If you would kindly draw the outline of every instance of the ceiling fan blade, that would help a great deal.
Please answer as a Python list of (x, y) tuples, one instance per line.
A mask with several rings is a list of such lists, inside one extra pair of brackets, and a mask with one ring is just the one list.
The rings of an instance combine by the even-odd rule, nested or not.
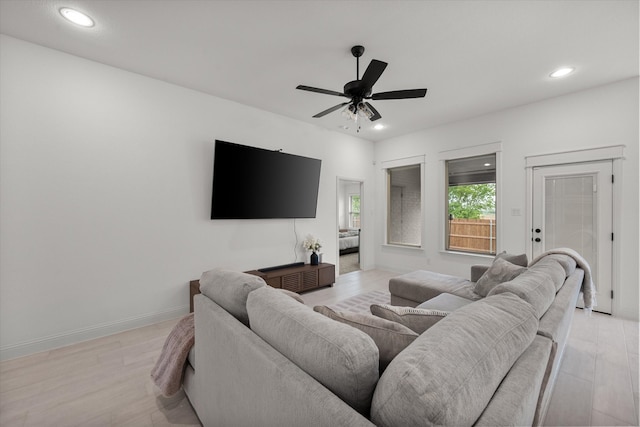
[(319, 118), (324, 116), (332, 112), (337, 110), (346, 105), (350, 103), (349, 102), (345, 102), (332, 107), (317, 114), (312, 117), (315, 118)]
[(308, 91), (313, 92), (330, 95), (348, 97), (346, 94), (340, 92), (334, 91), (318, 88), (302, 85), (297, 85), (296, 89)]
[(367, 88), (372, 88), (379, 78), (387, 66), (388, 64), (382, 61), (377, 60), (373, 59), (365, 71), (363, 75), (361, 80)]
[(427, 89), (413, 89), (411, 90), (401, 90), (384, 92), (373, 94), (371, 95), (370, 99), (377, 100), (401, 99), (418, 98), (426, 96)]
[(370, 103), (366, 102), (365, 103), (365, 104), (370, 110), (373, 114), (373, 116), (368, 120), (372, 121), (372, 122), (381, 118), (381, 116), (379, 113)]

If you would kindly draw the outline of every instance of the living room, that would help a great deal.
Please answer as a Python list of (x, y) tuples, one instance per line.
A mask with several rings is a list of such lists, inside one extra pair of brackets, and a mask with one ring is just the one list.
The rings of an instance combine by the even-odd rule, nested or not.
[[(309, 2), (304, 6), (278, 2), (188, 2), (166, 2), (165, 6), (146, 7), (144, 2), (72, 2), (95, 18), (97, 31), (85, 33), (58, 19), (63, 2), (24, 2), (1, 0), (0, 5), (0, 163), (0, 257), (0, 358), (9, 360), (180, 317), (189, 311), (188, 281), (217, 266), (239, 271), (308, 260), (299, 237), (310, 234), (322, 240), (324, 262), (338, 263), (336, 199), (337, 178), (362, 182), (361, 266), (364, 271), (381, 270), (398, 274), (421, 269), (467, 277), (471, 264), (490, 263), (491, 257), (444, 251), (443, 161), (448, 154), (475, 155), (488, 148), (499, 154), (498, 193), (498, 250), (531, 254), (530, 173), (541, 156), (597, 152), (616, 146), (622, 154), (613, 159), (616, 177), (612, 316), (637, 322), (639, 306), (638, 251), (638, 2), (545, 2), (549, 10), (538, 10), (535, 2), (520, 2), (501, 8), (495, 2), (483, 2), (490, 12), (463, 1), (446, 11), (444, 4), (379, 3), (366, 12), (361, 2), (329, 3)], [(315, 219), (235, 220), (210, 220), (214, 143), (218, 139), (323, 160)], [(382, 80), (395, 75), (397, 88), (428, 86), (428, 96), (420, 100), (373, 102), (388, 122), (387, 130), (337, 128), (344, 120), (325, 117), (319, 125), (311, 123), (312, 115), (333, 103), (322, 96), (294, 90), (301, 83), (339, 89), (356, 68), (348, 48), (357, 43), (365, 44), (364, 66), (374, 57), (391, 63)], [(386, 191), (384, 169), (405, 159), (417, 159), (424, 172), (423, 225), (419, 248), (386, 245)], [(296, 78), (286, 83), (295, 101), (292, 115), (270, 111), (257, 100), (236, 98), (220, 84), (215, 95), (200, 88), (196, 69), (206, 69), (212, 82), (222, 78), (247, 82), (300, 67)], [(191, 14), (201, 9), (214, 29), (210, 52), (186, 45), (166, 45), (161, 28), (176, 25), (172, 13), (183, 6)], [(522, 75), (513, 87), (502, 83), (503, 67), (521, 69), (531, 64), (516, 52), (537, 52), (553, 45), (529, 14), (546, 19), (552, 30), (568, 26), (580, 34), (562, 33), (568, 57), (549, 57)], [(469, 23), (494, 11), (504, 28), (481, 24), (462, 35), (448, 31), (435, 41), (415, 35), (417, 22), (462, 13), (465, 7), (472, 9), (462, 20)], [(383, 17), (396, 14), (406, 22), (408, 39), (426, 45), (421, 69), (412, 70), (413, 46), (389, 45)], [(469, 99), (449, 81), (448, 92), (432, 83), (431, 69), (462, 83), (488, 86), (505, 104), (489, 99)], [(576, 68), (576, 74), (554, 82), (547, 78), (553, 67), (578, 60), (594, 49), (602, 59)], [(474, 62), (503, 49), (507, 53), (495, 58), (495, 77), (478, 81), (467, 76)], [(157, 23), (147, 40), (130, 36), (134, 16)], [(351, 18), (328, 19), (347, 10), (380, 25), (364, 25), (348, 38)], [(548, 87), (538, 97), (517, 99), (503, 97), (521, 85)], [(428, 114), (413, 124), (394, 108), (404, 101)], [(128, 43), (143, 61), (144, 69), (130, 69), (119, 49)], [(259, 82), (265, 98), (285, 98), (279, 87)], [(273, 52), (285, 57), (278, 70), (260, 63)], [(266, 35), (272, 51), (252, 48), (257, 38)], [(332, 25), (340, 28), (329, 47), (322, 42), (323, 32), (332, 32)], [(454, 99), (458, 108), (442, 111), (438, 100)], [(454, 53), (449, 56), (431, 46), (447, 42)], [(476, 42), (497, 44), (496, 49), (479, 49)], [(286, 25), (292, 38), (274, 28)], [(185, 75), (182, 81), (171, 80), (175, 72)], [(599, 76), (587, 79), (591, 69)]]

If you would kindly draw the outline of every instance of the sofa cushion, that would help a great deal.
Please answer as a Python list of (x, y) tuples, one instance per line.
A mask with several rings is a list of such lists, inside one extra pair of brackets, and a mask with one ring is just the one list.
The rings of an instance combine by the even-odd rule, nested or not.
[(542, 259), (552, 259), (558, 262), (562, 266), (565, 271), (565, 277), (569, 277), (575, 270), (577, 266), (576, 260), (574, 258), (567, 255), (557, 253), (559, 254), (549, 254)]
[(487, 270), (490, 266), (486, 265), (472, 265), (470, 268), (470, 280), (473, 282), (477, 282), (477, 281)]
[(414, 331), (398, 323), (394, 322), (365, 313), (337, 312), (330, 308), (325, 306), (315, 306), (314, 310), (332, 319), (356, 328), (364, 332), (371, 337), (377, 346), (379, 351), (379, 366), (380, 372), (383, 372), (396, 355), (414, 341), (419, 336)]
[(393, 360), (379, 380), (373, 399), (371, 410), (371, 420), (378, 426), (429, 425), (472, 425), (481, 414), (510, 368), (534, 339), (538, 323), (534, 310), (529, 304), (513, 294), (504, 293), (483, 299), (456, 310), (419, 337)]
[(304, 302), (303, 300), (298, 293), (290, 291), (286, 289), (282, 288), (277, 288), (278, 291), (292, 298), (300, 303), (304, 304)]
[(511, 254), (504, 251), (495, 256), (494, 260), (499, 258), (509, 262), (516, 265), (523, 267), (528, 267), (528, 259), (526, 254)]
[[(556, 292), (562, 287), (564, 283), (567, 276), (565, 268), (559, 260), (550, 256), (546, 256), (536, 263), (530, 267), (530, 269), (541, 272), (547, 275), (552, 281), (554, 285)], [(575, 271), (575, 267), (573, 270)]]
[(415, 308), (411, 307), (400, 307), (387, 304), (372, 304), (370, 307), (371, 313), (376, 316), (405, 326), (415, 332), (421, 334), (446, 316), (448, 312), (436, 310)]
[(500, 257), (496, 257), (492, 264), (476, 283), (474, 290), (475, 293), (482, 296), (486, 296), (492, 288), (501, 283), (509, 281), (526, 271), (526, 267), (519, 266), (508, 261)]
[(416, 308), (423, 309), (439, 310), (440, 311), (451, 312), (456, 310), (462, 307), (472, 303), (474, 301), (447, 293), (443, 293), (439, 295), (418, 305)]
[(510, 425), (515, 426), (527, 426), (538, 425), (534, 420), (541, 389), (546, 386), (544, 380), (548, 362), (552, 352), (552, 341), (545, 337), (536, 335), (531, 345), (527, 348), (510, 369), (503, 381), (492, 397), (490, 402), (474, 425), (474, 427), (488, 426), (487, 427)]
[(360, 413), (368, 417), (372, 395), (379, 376), (379, 351), (374, 341), (365, 333), (348, 325), (336, 322), (314, 311), (309, 307), (299, 303), (270, 287), (264, 287), (248, 294), (247, 309), (252, 329), (261, 338)]
[(261, 277), (244, 273), (217, 268), (203, 273), (200, 279), (200, 291), (243, 323), (248, 326), (249, 322), (246, 306), (247, 298), (248, 294), (256, 289), (267, 285)]
[(488, 294), (488, 296), (497, 295), (505, 292), (514, 294), (521, 298), (533, 306), (536, 312), (537, 318), (541, 318), (553, 302), (556, 294), (555, 286), (550, 276), (544, 272), (544, 269), (535, 269), (531, 268), (511, 281), (496, 285)]

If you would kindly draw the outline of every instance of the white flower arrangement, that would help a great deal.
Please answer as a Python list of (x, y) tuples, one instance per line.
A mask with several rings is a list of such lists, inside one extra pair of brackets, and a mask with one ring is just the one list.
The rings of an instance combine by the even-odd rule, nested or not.
[(314, 237), (310, 235), (308, 235), (305, 239), (302, 245), (305, 250), (310, 250), (314, 252), (315, 252), (319, 251), (322, 246), (319, 239), (317, 239)]

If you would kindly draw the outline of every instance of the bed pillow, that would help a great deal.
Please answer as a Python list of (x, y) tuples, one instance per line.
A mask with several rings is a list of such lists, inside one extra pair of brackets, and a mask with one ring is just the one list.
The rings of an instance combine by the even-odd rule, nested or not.
[(498, 285), (512, 280), (527, 270), (527, 268), (516, 265), (502, 258), (496, 257), (493, 263), (475, 284), (474, 292), (479, 295), (486, 297), (493, 288)]
[(336, 321), (347, 324), (364, 332), (372, 338), (379, 350), (379, 369), (381, 374), (393, 358), (416, 339), (419, 335), (410, 329), (398, 323), (394, 322), (366, 313), (338, 312), (326, 306), (315, 306), (314, 310)]
[(422, 309), (410, 307), (405, 307), (395, 306), (388, 304), (372, 304), (370, 308), (371, 313), (375, 316), (395, 322), (405, 326), (418, 334), (421, 334), (450, 313), (444, 311), (429, 309)]

